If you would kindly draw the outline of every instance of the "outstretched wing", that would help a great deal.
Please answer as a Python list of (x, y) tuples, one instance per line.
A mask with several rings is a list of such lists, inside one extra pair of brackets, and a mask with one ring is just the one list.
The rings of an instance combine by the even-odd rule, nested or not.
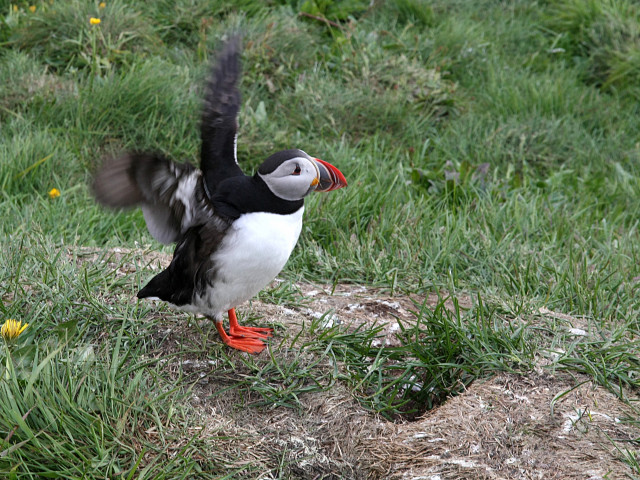
[(200, 171), (188, 163), (178, 164), (159, 154), (131, 152), (118, 157), (106, 160), (94, 178), (93, 192), (98, 202), (112, 208), (141, 207), (148, 228), (153, 237), (160, 242), (167, 244), (175, 242), (192, 226), (201, 223), (212, 214), (212, 210), (204, 196)]
[(207, 193), (213, 195), (219, 182), (227, 178), (244, 174), (237, 163), (236, 152), (237, 130), (238, 126), (237, 119), (241, 101), (241, 97), (238, 88), (241, 72), (240, 58), (241, 52), (241, 40), (239, 36), (233, 36), (226, 43), (220, 51), (208, 82), (204, 101), (201, 126), (201, 168)]

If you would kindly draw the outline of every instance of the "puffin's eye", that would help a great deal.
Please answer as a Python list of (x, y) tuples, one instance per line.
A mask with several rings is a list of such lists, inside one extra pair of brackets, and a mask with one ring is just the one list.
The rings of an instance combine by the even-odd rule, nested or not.
[(293, 171), (292, 175), (300, 175), (301, 171), (299, 164), (296, 164), (295, 170)]

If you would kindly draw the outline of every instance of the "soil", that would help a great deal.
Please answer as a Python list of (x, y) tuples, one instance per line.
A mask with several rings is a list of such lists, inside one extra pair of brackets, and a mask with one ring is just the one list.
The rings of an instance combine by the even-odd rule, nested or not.
[[(219, 373), (216, 361), (187, 354), (181, 345), (201, 342), (201, 330), (172, 318), (158, 332), (158, 357), (183, 351), (180, 355), (168, 356), (167, 372), (191, 381), (190, 404), (194, 408), (189, 428), (220, 463), (245, 472), (243, 478), (360, 479), (402, 479), (425, 480), (465, 479), (635, 479), (630, 466), (620, 459), (625, 449), (640, 458), (640, 431), (629, 406), (585, 376), (554, 372), (542, 364), (527, 376), (502, 373), (474, 381), (465, 391), (413, 421), (391, 422), (363, 408), (344, 385), (337, 383), (327, 390), (299, 395), (299, 408), (272, 407), (250, 407), (251, 391), (224, 390), (234, 372)], [(386, 294), (377, 289), (352, 285), (327, 285), (295, 284), (302, 300), (292, 305), (281, 305), (255, 300), (237, 308), (243, 318), (260, 317), (258, 324), (280, 323), (291, 333), (321, 315), (329, 327), (336, 322), (349, 326), (385, 324), (380, 342), (390, 346), (398, 344), (399, 323), (410, 323), (421, 304), (434, 305), (440, 300), (436, 293), (425, 298)], [(121, 250), (112, 254), (111, 262), (126, 275), (136, 268), (157, 269), (170, 258), (159, 254), (146, 258), (146, 263), (121, 261), (118, 257), (131, 252)], [(561, 319), (576, 329), (584, 327), (583, 320), (542, 308), (538, 318)], [(176, 425), (176, 439), (172, 449), (176, 452), (192, 439), (179, 434), (186, 426)], [(251, 359), (268, 362), (267, 351)], [(471, 304), (470, 298), (458, 298), (463, 307)], [(90, 251), (76, 257), (95, 260)], [(227, 355), (249, 356), (241, 352), (226, 351)]]

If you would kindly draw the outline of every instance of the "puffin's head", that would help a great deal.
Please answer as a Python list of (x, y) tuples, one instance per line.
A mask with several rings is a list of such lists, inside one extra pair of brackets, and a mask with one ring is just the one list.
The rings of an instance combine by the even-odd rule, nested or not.
[(291, 149), (277, 152), (266, 159), (259, 168), (257, 174), (265, 183), (274, 195), (286, 200), (293, 201), (300, 200), (313, 191), (325, 192), (341, 188), (347, 185), (345, 177), (337, 168), (325, 161), (311, 157), (301, 150)]

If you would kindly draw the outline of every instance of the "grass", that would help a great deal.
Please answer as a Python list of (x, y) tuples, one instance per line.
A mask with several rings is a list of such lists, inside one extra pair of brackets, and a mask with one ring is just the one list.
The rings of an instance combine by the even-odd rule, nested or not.
[[(368, 2), (241, 2), (181, 0), (142, 6), (123, 0), (98, 4), (67, 0), (35, 3), (35, 13), (24, 3), (0, 2), (0, 238), (0, 318), (16, 318), (31, 324), (17, 343), (0, 354), (0, 472), (11, 478), (187, 478), (195, 472), (203, 478), (239, 474), (222, 456), (202, 460), (202, 441), (181, 442), (179, 425), (186, 425), (188, 384), (172, 387), (159, 359), (147, 360), (154, 347), (155, 307), (129, 301), (146, 277), (144, 260), (134, 253), (122, 260), (104, 257), (81, 263), (67, 247), (133, 247), (153, 244), (139, 212), (106, 213), (95, 205), (86, 186), (100, 158), (127, 148), (157, 149), (181, 160), (197, 161), (200, 97), (209, 57), (228, 30), (241, 29), (246, 37), (239, 155), (249, 171), (273, 150), (298, 146), (341, 167), (350, 187), (334, 194), (309, 198), (302, 238), (282, 276), (294, 280), (365, 284), (422, 296), (434, 291), (448, 292), (435, 309), (416, 304), (416, 325), (401, 332), (402, 347), (377, 348), (378, 329), (321, 328), (317, 322), (258, 358), (229, 357), (212, 341), (195, 347), (199, 356), (215, 356), (227, 389), (244, 393), (252, 406), (300, 407), (303, 397), (344, 385), (367, 407), (392, 419), (418, 415), (482, 376), (499, 371), (528, 372), (543, 352), (559, 352), (549, 368), (585, 374), (626, 400), (638, 390), (638, 309), (640, 186), (637, 4), (621, 1), (492, 2), (396, 0), (370, 6)], [(577, 339), (565, 334), (565, 325), (536, 325), (540, 307), (584, 319), (590, 334)], [(301, 307), (299, 292), (288, 282), (262, 296), (265, 301)], [(617, 446), (631, 470), (639, 475), (636, 451)], [(460, 294), (476, 299), (468, 311), (456, 304)], [(125, 276), (118, 273), (123, 261), (141, 267)], [(58, 199), (47, 197), (54, 186), (62, 192)], [(101, 25), (89, 26), (90, 16), (101, 17)], [(161, 433), (150, 441), (149, 428)]]

